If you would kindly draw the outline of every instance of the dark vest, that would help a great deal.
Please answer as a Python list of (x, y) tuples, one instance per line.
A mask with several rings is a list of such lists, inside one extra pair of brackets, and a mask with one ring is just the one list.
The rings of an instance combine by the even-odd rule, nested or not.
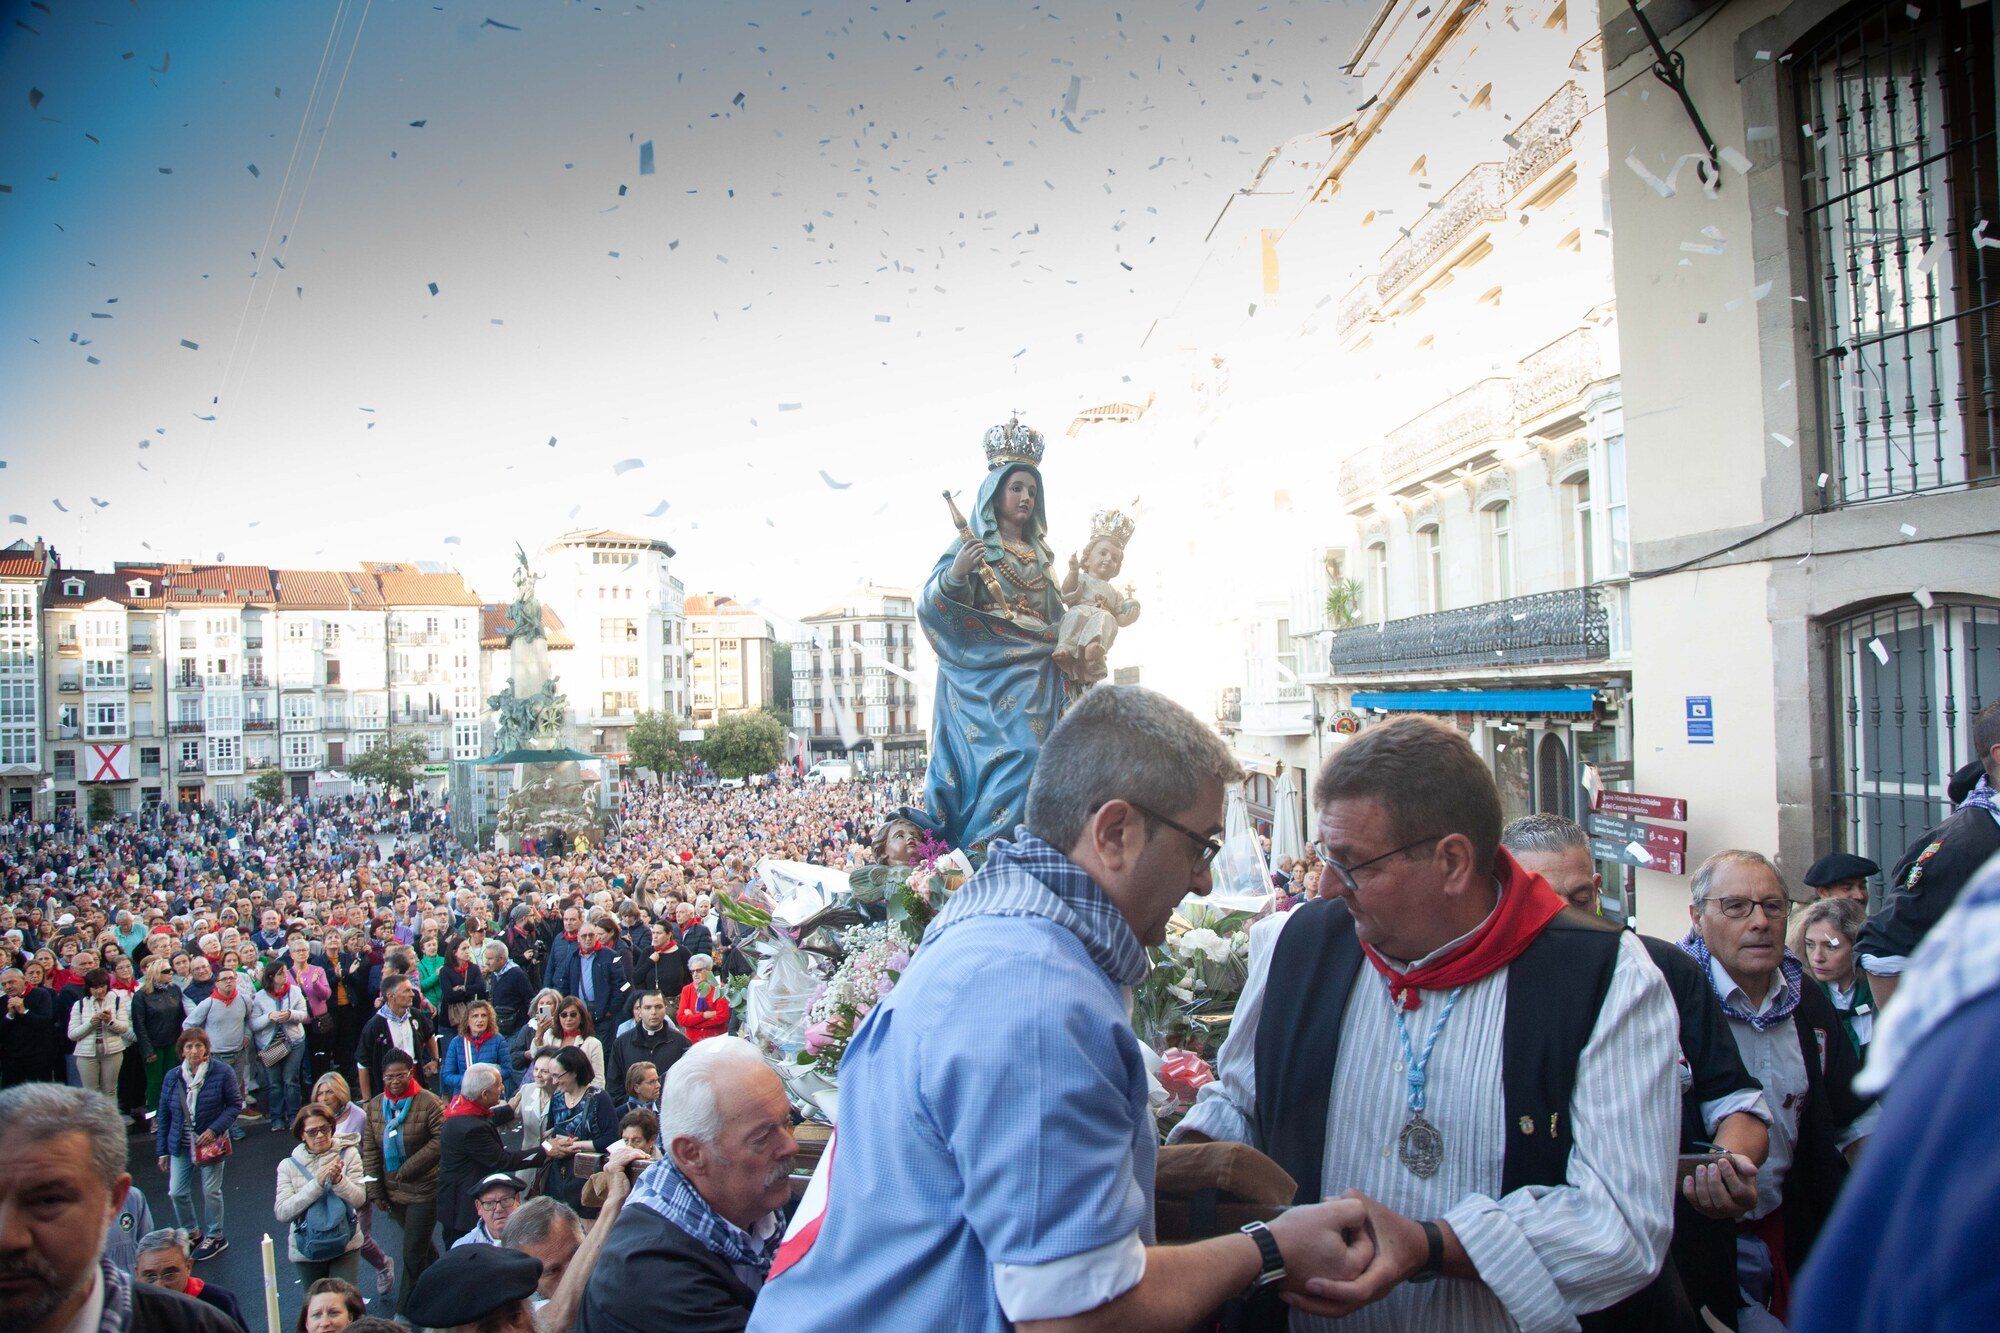
[[(1503, 1096), (1508, 1133), (1503, 1161), (1501, 1194), (1529, 1185), (1564, 1185), (1572, 1138), (1568, 1112), (1580, 1057), (1594, 1027), (1616, 965), (1620, 933), (1566, 908), (1509, 967), (1503, 1037)], [(1345, 1010), (1365, 961), (1349, 910), (1337, 900), (1316, 900), (1298, 908), (1278, 939), (1269, 969), (1255, 1048), (1257, 1146), (1299, 1181), (1298, 1204), (1320, 1201), (1327, 1117)]]
[[(1569, 1110), (1581, 1055), (1595, 1026), (1620, 955), (1620, 930), (1566, 907), (1507, 968), (1502, 1083), (1506, 1133), (1500, 1194), (1531, 1185), (1563, 1186), (1573, 1140)], [(1278, 939), (1268, 973), (1255, 1047), (1256, 1145), (1298, 1181), (1297, 1204), (1320, 1202), (1327, 1119), (1345, 1012), (1365, 961), (1349, 910), (1339, 900), (1316, 900), (1297, 908)], [(1680, 1322), (1668, 1316), (1670, 1269), (1624, 1303), (1580, 1319), (1585, 1331), (1671, 1328)], [(1274, 1299), (1254, 1300), (1225, 1319), (1224, 1327), (1248, 1331), (1286, 1329), (1288, 1309)]]

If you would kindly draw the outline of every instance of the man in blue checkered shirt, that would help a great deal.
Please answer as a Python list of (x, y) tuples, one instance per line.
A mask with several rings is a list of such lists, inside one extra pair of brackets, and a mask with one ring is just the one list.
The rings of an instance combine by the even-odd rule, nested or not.
[(1209, 862), (1220, 845), (1224, 788), (1242, 772), (1213, 730), (1163, 696), (1135, 687), (1098, 686), (1073, 707), (1042, 746), (1023, 825), (1013, 842), (995, 842), (985, 867), (945, 906), (897, 987), (865, 1020), (842, 1058), (839, 1131), (778, 1255), (749, 1323), (753, 1333), (865, 1330), (1183, 1330), (1253, 1284), (1357, 1272), (1371, 1253), (1358, 1205), (1347, 1200), (1287, 1211), (1261, 1234), (1237, 1234), (1171, 1249), (1152, 1246), (1155, 1137), (1145, 1060), (1129, 1021), (1130, 996), (1179, 901), (1210, 890)]

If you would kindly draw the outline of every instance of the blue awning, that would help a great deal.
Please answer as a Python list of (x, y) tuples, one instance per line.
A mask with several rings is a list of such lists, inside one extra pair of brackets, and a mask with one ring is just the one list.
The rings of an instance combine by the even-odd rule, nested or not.
[(1571, 689), (1458, 691), (1450, 690), (1370, 693), (1355, 693), (1351, 699), (1351, 708), (1382, 711), (1513, 713), (1592, 713), (1595, 707), (1596, 692), (1588, 687)]

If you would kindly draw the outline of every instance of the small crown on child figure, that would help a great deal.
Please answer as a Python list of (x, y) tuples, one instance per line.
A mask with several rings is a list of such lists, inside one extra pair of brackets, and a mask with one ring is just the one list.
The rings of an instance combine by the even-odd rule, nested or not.
[(1044, 439), (1041, 433), (1026, 425), (1015, 414), (1007, 423), (990, 428), (984, 436), (984, 448), (990, 471), (1007, 465), (1021, 463), (1038, 467), (1043, 459), (1045, 448)]
[(1134, 521), (1119, 511), (1112, 509), (1097, 511), (1092, 517), (1090, 532), (1092, 541), (1109, 540), (1123, 551), (1135, 529)]

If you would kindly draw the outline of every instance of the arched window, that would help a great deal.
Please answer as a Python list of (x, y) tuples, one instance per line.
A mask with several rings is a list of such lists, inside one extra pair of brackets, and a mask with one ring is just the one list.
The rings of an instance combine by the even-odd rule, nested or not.
[(1536, 798), (1539, 811), (1574, 817), (1574, 794), (1568, 748), (1562, 736), (1551, 732), (1543, 735), (1538, 748)]
[(1920, 834), (1949, 813), (1947, 790), (1953, 773), (1971, 760), (1969, 732), (1974, 714), (2000, 696), (2000, 604), (1969, 598), (1935, 597), (1928, 606), (1906, 599), (1829, 622), (1835, 763), (1829, 794), (1835, 846), (1873, 859), (1888, 870)]
[(1386, 543), (1378, 542), (1369, 546), (1370, 564), (1368, 593), (1370, 604), (1368, 610), (1378, 625), (1388, 620), (1388, 556)]
[(1488, 506), (1481, 514), (1483, 533), (1483, 562), (1488, 600), (1502, 600), (1515, 596), (1511, 520), (1511, 505), (1504, 500)]
[(1596, 581), (1595, 548), (1595, 515), (1588, 472), (1580, 473), (1562, 483), (1563, 508), (1566, 520), (1564, 539), (1566, 572), (1571, 576), (1574, 586), (1586, 586)]
[(1419, 529), (1416, 534), (1418, 608), (1421, 613), (1437, 612), (1443, 608), (1443, 565), (1440, 527), (1435, 523)]

